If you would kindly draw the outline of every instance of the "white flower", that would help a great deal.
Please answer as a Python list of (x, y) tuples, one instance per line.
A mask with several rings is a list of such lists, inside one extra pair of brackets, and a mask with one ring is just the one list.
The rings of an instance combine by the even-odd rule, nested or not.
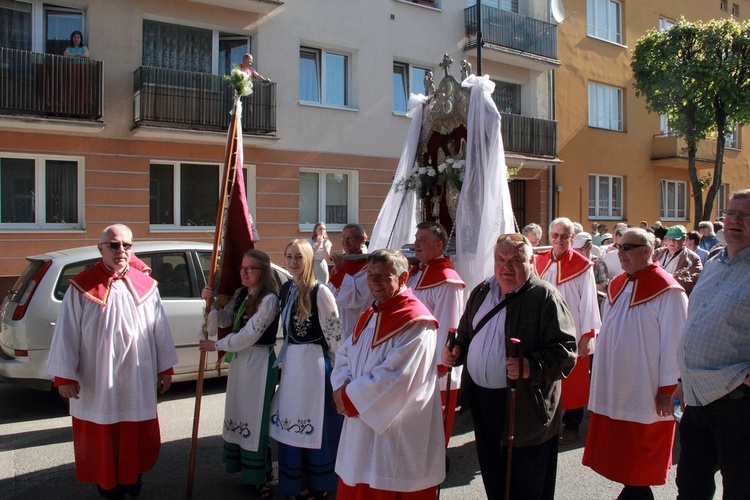
[(433, 177), (437, 175), (437, 173), (434, 168), (430, 167), (428, 167), (426, 173), (427, 176)]
[(458, 169), (459, 170), (464, 168), (465, 164), (465, 160), (460, 160), (456, 162), (455, 162), (453, 166), (454, 169)]
[(448, 168), (447, 162), (445, 163), (443, 163), (438, 166), (438, 170), (441, 174), (442, 173)]
[(451, 165), (456, 161), (452, 158), (447, 158), (445, 161), (446, 164)]
[(427, 171), (426, 167), (421, 167), (418, 169), (418, 173), (421, 175), (425, 175)]

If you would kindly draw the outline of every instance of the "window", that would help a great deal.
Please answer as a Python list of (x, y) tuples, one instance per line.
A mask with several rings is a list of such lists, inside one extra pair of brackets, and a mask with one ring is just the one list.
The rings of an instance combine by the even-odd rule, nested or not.
[(48, 228), (61, 229), (82, 227), (83, 197), (78, 194), (82, 192), (83, 166), (81, 159), (32, 157), (0, 157), (0, 225), (4, 226), (10, 224), (16, 225), (20, 228)]
[(728, 184), (721, 184), (716, 195), (715, 202), (716, 200), (716, 218), (718, 219), (721, 217), (723, 217), (726, 210), (727, 202)]
[(659, 29), (660, 31), (664, 31), (669, 29), (675, 25), (675, 22), (672, 20), (664, 18), (660, 18), (659, 21)]
[(299, 65), (299, 100), (308, 103), (315, 103), (333, 106), (349, 107), (349, 56), (344, 54), (320, 49), (301, 47)]
[(727, 125), (727, 129), (725, 133), (725, 147), (733, 149), (739, 149), (739, 128), (736, 123), (732, 123)]
[(356, 191), (357, 181), (356, 172), (340, 171), (304, 170), (299, 173), (299, 223), (301, 231), (311, 231), (317, 221), (325, 222), (329, 230), (341, 229), (348, 223), (356, 221), (358, 195)]
[(615, 43), (622, 44), (621, 25), (621, 6), (620, 2), (612, 0), (587, 0), (587, 31), (588, 35)]
[(492, 94), (492, 98), (496, 105), (499, 112), (503, 113), (519, 115), (521, 114), (521, 85), (505, 82), (492, 80), (495, 84), (495, 88)]
[[(45, 7), (45, 45), (44, 49), (46, 53), (53, 54), (62, 55), (70, 44), (70, 37), (72, 32), (77, 30), (83, 32), (83, 13), (72, 9), (57, 7)], [(85, 36), (82, 43), (87, 44)]]
[(597, 175), (589, 175), (589, 218), (594, 219), (623, 219), (622, 206), (623, 178), (619, 176)]
[(732, 4), (732, 16), (739, 17), (740, 13), (740, 8), (738, 4)]
[(720, 1), (720, 8), (722, 11), (727, 12), (727, 2), (725, 1)]
[(220, 74), (230, 74), (233, 67), (241, 64), (243, 60), (244, 54), (250, 52), (250, 39), (247, 37), (221, 34), (219, 38), (218, 70)]
[(143, 29), (142, 65), (147, 66), (192, 72), (211, 73), (212, 67), (212, 44), (213, 34), (211, 30), (202, 29), (159, 22), (144, 19)]
[[(492, 7), (498, 8), (502, 10), (518, 13), (518, 0), (482, 0), (482, 5)], [(477, 0), (467, 0), (466, 7), (471, 7), (477, 5)]]
[(6, 48), (30, 51), (32, 48), (31, 30), (32, 22), (32, 8), (31, 4), (10, 0), (0, 1), (0, 46)]
[[(13, 0), (0, 0), (0, 47), (62, 55), (70, 43), (70, 36), (73, 31), (81, 31), (84, 35), (84, 43), (88, 45), (84, 23), (84, 12), (80, 10), (62, 7), (44, 5), (40, 2), (24, 2)], [(32, 19), (40, 19), (39, 23), (32, 23)], [(33, 29), (32, 26), (41, 26)]]
[(660, 114), (659, 117), (660, 131), (660, 135), (664, 136), (668, 136), (676, 134), (676, 131), (672, 130), (668, 120), (668, 116), (665, 114)]
[(622, 98), (622, 89), (594, 83), (588, 83), (589, 126), (619, 131), (623, 131), (623, 122), (622, 111), (623, 107)]
[(184, 163), (180, 164), (154, 164), (150, 165), (150, 224), (165, 228), (190, 227), (215, 227), (216, 209), (218, 204), (219, 192), (220, 169), (217, 165)]
[(393, 67), (393, 111), (396, 113), (406, 113), (410, 94), (426, 94), (426, 90), (424, 86), (424, 78), (429, 69), (414, 66), (404, 63), (394, 62)]
[(660, 218), (663, 220), (685, 220), (687, 207), (687, 182), (666, 180), (661, 180), (660, 208)]

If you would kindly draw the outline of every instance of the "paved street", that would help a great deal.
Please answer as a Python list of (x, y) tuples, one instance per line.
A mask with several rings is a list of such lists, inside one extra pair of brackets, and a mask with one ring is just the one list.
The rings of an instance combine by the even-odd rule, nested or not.
[[(16, 388), (0, 383), (0, 498), (7, 499), (91, 499), (98, 498), (95, 487), (76, 483), (73, 460), (72, 436), (67, 408), (57, 395)], [(140, 498), (149, 499), (185, 498), (195, 383), (175, 384), (161, 401), (159, 408), (163, 445), (159, 460), (153, 470), (144, 477), (144, 487)], [(208, 380), (205, 387), (201, 420), (193, 498), (243, 498), (239, 488), (239, 476), (224, 474), (220, 457), (221, 443), (219, 432), (223, 415), (224, 381)], [(477, 465), (470, 413), (457, 416), (455, 432), (449, 450), (452, 470), (440, 496), (447, 500), (482, 499), (484, 495)], [(620, 486), (604, 479), (580, 464), (583, 448), (582, 443), (562, 449), (559, 457), (557, 499), (614, 499), (619, 492)], [(654, 488), (656, 499), (675, 499), (674, 467), (667, 485)], [(716, 497), (721, 498), (720, 488)]]

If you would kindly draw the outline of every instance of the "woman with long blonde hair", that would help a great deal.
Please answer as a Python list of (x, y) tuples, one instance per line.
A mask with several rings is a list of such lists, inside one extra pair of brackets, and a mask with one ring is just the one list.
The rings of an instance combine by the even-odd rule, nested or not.
[(279, 491), (290, 498), (311, 499), (327, 498), (328, 491), (335, 489), (338, 481), (334, 468), (343, 417), (337, 413), (333, 399), (330, 378), (335, 353), (342, 339), (342, 332), (334, 296), (327, 287), (316, 281), (313, 268), (314, 254), (311, 246), (305, 239), (295, 239), (287, 245), (284, 255), (286, 267), (293, 279), (281, 288), (281, 321), (284, 334), (284, 342), (277, 362), (283, 362), (281, 379), (271, 407), (270, 434), (278, 442), (279, 474)]

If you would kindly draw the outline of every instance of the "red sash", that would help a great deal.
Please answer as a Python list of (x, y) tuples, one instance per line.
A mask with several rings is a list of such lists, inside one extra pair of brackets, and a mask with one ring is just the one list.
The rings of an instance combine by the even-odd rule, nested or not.
[(444, 283), (451, 283), (460, 285), (461, 288), (465, 288), (465, 284), (451, 264), (449, 257), (442, 257), (428, 261), (422, 268), (422, 265), (413, 266), (409, 273), (413, 275), (417, 273), (421, 268), (422, 273), (418, 281), (414, 287), (415, 290), (420, 290), (432, 288), (440, 285)]
[[(634, 283), (629, 308), (645, 303), (657, 297), (663, 293), (671, 289), (677, 289), (684, 290), (682, 286), (668, 273), (656, 263), (651, 263), (640, 271), (636, 272), (632, 279)], [(625, 288), (629, 280), (627, 273), (622, 273), (616, 277), (610, 282), (607, 293), (608, 299), (611, 306), (617, 299)]]
[(332, 270), (329, 281), (336, 289), (340, 288), (344, 278), (344, 275), (354, 275), (363, 269), (367, 266), (367, 257), (360, 260), (345, 260), (342, 270), (339, 272)]
[(555, 262), (557, 265), (557, 283), (554, 284), (558, 286), (579, 276), (587, 271), (593, 264), (592, 262), (569, 246), (566, 252), (555, 260), (552, 258), (553, 254), (552, 250), (546, 251), (536, 255), (534, 261), (536, 272), (540, 278), (546, 270)]
[(113, 282), (120, 279), (124, 281), (136, 301), (137, 305), (141, 304), (157, 290), (157, 282), (147, 274), (129, 267), (122, 277), (115, 277), (113, 272), (104, 265), (102, 260), (70, 279), (69, 283), (77, 289), (86, 298), (101, 306), (106, 306)]
[(423, 303), (416, 298), (410, 290), (406, 289), (385, 302), (376, 306), (374, 305), (362, 313), (358, 319), (353, 331), (352, 346), (356, 343), (365, 327), (376, 312), (378, 313), (372, 343), (372, 349), (404, 331), (417, 322), (422, 321), (432, 323), (434, 327), (438, 328), (438, 322)]

